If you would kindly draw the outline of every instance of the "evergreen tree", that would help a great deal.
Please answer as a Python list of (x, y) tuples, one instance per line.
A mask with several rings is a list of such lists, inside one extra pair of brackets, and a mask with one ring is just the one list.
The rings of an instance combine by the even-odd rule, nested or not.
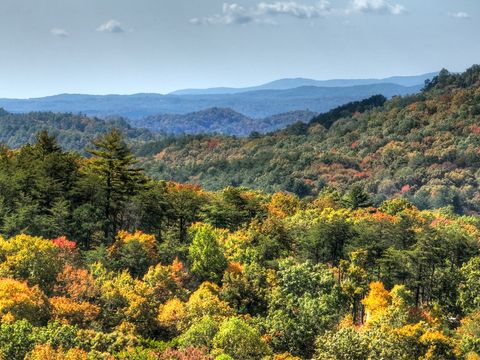
[(115, 128), (108, 133), (92, 142), (95, 148), (88, 151), (95, 157), (93, 164), (93, 169), (99, 176), (104, 193), (104, 210), (105, 218), (104, 233), (106, 241), (111, 241), (114, 237), (121, 225), (123, 212), (126, 204), (145, 184), (145, 179), (143, 174), (143, 170), (135, 167), (136, 161), (131, 151), (125, 142), (120, 131)]
[(369, 194), (365, 192), (362, 186), (355, 184), (350, 189), (343, 199), (345, 206), (354, 209), (368, 207), (372, 205), (371, 199)]

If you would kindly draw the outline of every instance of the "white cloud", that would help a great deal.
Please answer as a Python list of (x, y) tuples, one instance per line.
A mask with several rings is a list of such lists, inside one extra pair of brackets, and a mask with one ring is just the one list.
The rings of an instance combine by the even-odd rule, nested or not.
[(270, 3), (262, 2), (258, 4), (256, 9), (258, 14), (275, 16), (276, 15), (286, 15), (302, 19), (308, 19), (320, 17), (326, 14), (329, 10), (329, 3), (326, 1), (322, 1), (315, 5), (307, 5), (299, 4), (293, 1), (288, 2), (280, 2)]
[(406, 8), (402, 5), (398, 4), (393, 4), (385, 0), (353, 0), (351, 4), (351, 10), (362, 13), (383, 14), (400, 15), (406, 12)]
[(449, 16), (453, 18), (462, 19), (469, 19), (470, 17), (470, 15), (468, 13), (464, 12), (456, 12), (452, 13), (448, 13)]
[(198, 24), (223, 24), (227, 25), (238, 24), (244, 24), (249, 23), (255, 21), (254, 17), (243, 7), (239, 5), (234, 3), (233, 4), (223, 3), (222, 14), (213, 15), (208, 17), (191, 19), (191, 23)]
[(316, 5), (308, 5), (300, 4), (294, 1), (282, 1), (269, 3), (265, 2), (259, 2), (256, 6), (247, 9), (242, 6), (235, 3), (224, 3), (221, 14), (200, 18), (196, 18), (189, 20), (194, 24), (222, 24), (229, 25), (253, 23), (273, 24), (272, 17), (279, 16), (288, 16), (300, 19), (308, 19), (317, 18), (327, 14), (329, 10), (328, 1), (322, 0)]
[(117, 33), (121, 33), (125, 32), (125, 29), (124, 29), (119, 21), (112, 19), (101, 25), (97, 28), (97, 31), (102, 32)]
[(62, 37), (64, 38), (69, 36), (69, 33), (64, 29), (58, 28), (54, 28), (50, 30), (50, 33), (54, 36), (58, 37)]

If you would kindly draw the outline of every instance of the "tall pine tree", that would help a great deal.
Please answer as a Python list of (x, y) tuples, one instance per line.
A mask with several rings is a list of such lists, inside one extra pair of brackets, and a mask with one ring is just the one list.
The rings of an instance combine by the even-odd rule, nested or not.
[(103, 136), (93, 141), (94, 148), (88, 151), (95, 157), (93, 161), (93, 170), (96, 171), (100, 179), (104, 194), (103, 199), (105, 219), (104, 230), (105, 238), (107, 242), (112, 241), (122, 224), (122, 217), (124, 214), (125, 207), (130, 199), (137, 194), (140, 189), (144, 186), (146, 181), (142, 169), (136, 167), (136, 161), (130, 149), (124, 140), (120, 130), (114, 129)]

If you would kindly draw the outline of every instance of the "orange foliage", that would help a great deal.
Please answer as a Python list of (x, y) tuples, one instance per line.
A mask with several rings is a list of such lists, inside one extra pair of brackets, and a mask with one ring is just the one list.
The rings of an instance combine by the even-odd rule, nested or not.
[(152, 289), (157, 301), (162, 302), (162, 303), (176, 296), (184, 297), (185, 293), (183, 286), (184, 282), (188, 274), (185, 270), (183, 263), (176, 258), (170, 266), (165, 266), (158, 263), (155, 267), (151, 267), (145, 275), (143, 279), (146, 284)]
[(62, 272), (58, 275), (54, 291), (55, 293), (63, 296), (67, 296), (76, 301), (88, 301), (95, 298), (98, 294), (98, 290), (96, 287), (95, 282), (92, 276), (88, 271), (89, 270), (75, 268), (68, 264), (66, 264)]
[(64, 297), (55, 297), (50, 299), (50, 302), (52, 306), (52, 315), (53, 319), (63, 323), (85, 327), (94, 321), (100, 313), (100, 308), (96, 305), (85, 302), (76, 302), (71, 299)]
[(12, 279), (4, 278), (6, 279), (0, 279), (0, 313), (2, 316), (2, 321), (13, 321), (25, 319), (34, 324), (41, 324), (49, 318), (49, 306), (47, 297), (43, 293), (38, 286), (29, 287), (26, 282), (22, 282)]
[(241, 263), (237, 262), (230, 262), (229, 261), (228, 266), (226, 271), (233, 274), (241, 274), (243, 271), (243, 267)]

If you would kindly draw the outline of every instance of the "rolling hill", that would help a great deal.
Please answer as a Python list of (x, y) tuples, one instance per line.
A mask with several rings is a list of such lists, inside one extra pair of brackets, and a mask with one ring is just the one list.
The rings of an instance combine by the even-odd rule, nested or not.
[(106, 117), (114, 115), (135, 119), (140, 119), (147, 116), (167, 113), (176, 114), (183, 114), (195, 112), (214, 107), (231, 109), (253, 118), (261, 118), (297, 110), (309, 110), (315, 112), (324, 112), (351, 101), (360, 100), (376, 94), (381, 94), (387, 97), (416, 93), (421, 89), (421, 85), (407, 87), (394, 84), (371, 84), (364, 85), (341, 87), (329, 87), (303, 86), (292, 89), (251, 91), (237, 94), (196, 95), (171, 95), (149, 94), (121, 95), (95, 95), (65, 94), (41, 98), (29, 99), (0, 99), (0, 106), (10, 112), (21, 113), (39, 111), (82, 113), (91, 116)]
[(139, 128), (145, 128), (153, 132), (163, 133), (176, 135), (183, 134), (217, 133), (226, 135), (247, 136), (253, 132), (264, 133), (270, 132), (287, 126), (298, 121), (304, 122), (308, 122), (317, 114), (310, 111), (294, 111), (286, 113), (274, 115), (261, 119), (255, 119), (248, 117), (228, 108), (212, 108), (201, 111), (185, 114), (162, 114), (139, 119), (130, 120), (129, 123), (133, 126)]
[(148, 173), (157, 178), (199, 184), (209, 189), (218, 189), (232, 185), (266, 189), (270, 191), (287, 190), (302, 196), (316, 195), (327, 185), (343, 190), (354, 184), (359, 184), (375, 196), (375, 203), (394, 196), (404, 196), (421, 208), (434, 208), (449, 206), (460, 213), (480, 212), (480, 66), (474, 66), (462, 74), (453, 74), (443, 71), (421, 93), (385, 101), (376, 96), (368, 100), (345, 105), (317, 117), (308, 124), (297, 123), (275, 133), (257, 137), (237, 138), (222, 136), (188, 136), (146, 144), (138, 152)]
[(132, 143), (141, 142), (154, 139), (154, 137), (148, 130), (132, 128), (124, 119), (117, 119), (105, 120), (66, 113), (36, 112), (21, 114), (12, 114), (0, 108), (0, 144), (4, 144), (11, 148), (17, 148), (27, 143), (33, 143), (38, 132), (45, 130), (56, 136), (59, 143), (65, 150), (75, 150), (84, 153), (86, 148), (90, 145), (90, 141), (94, 138), (106, 133), (113, 128), (119, 128), (127, 139)]

